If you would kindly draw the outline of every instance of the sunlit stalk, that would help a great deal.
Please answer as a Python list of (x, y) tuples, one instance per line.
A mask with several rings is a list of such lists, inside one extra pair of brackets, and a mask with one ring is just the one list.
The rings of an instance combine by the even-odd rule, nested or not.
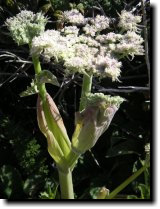
[(61, 192), (61, 199), (74, 199), (73, 185), (72, 180), (72, 173), (69, 169), (66, 173), (61, 172), (61, 170), (57, 171), (59, 172), (59, 180)]
[(142, 167), (131, 176), (128, 178), (114, 190), (110, 193), (111, 194), (104, 199), (112, 199), (129, 184), (134, 180), (141, 174), (144, 172), (147, 167), (147, 165), (145, 165)]
[(85, 108), (85, 104), (83, 100), (83, 99), (86, 95), (86, 94), (91, 92), (92, 82), (92, 76), (83, 75), (83, 79), (82, 88), (81, 95), (80, 104), (79, 111), (83, 110)]

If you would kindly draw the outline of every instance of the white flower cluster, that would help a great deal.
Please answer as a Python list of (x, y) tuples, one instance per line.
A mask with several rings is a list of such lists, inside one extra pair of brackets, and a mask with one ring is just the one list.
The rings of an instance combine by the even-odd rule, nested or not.
[(144, 41), (142, 37), (134, 32), (128, 31), (127, 33), (123, 35), (123, 37), (120, 42), (120, 43), (117, 44), (116, 47), (115, 51), (121, 54), (123, 54), (123, 56), (126, 56), (131, 55), (134, 59), (134, 55), (143, 55), (144, 53), (144, 49), (142, 44)]
[(73, 9), (69, 11), (65, 11), (64, 14), (64, 20), (75, 25), (78, 25), (85, 24), (85, 19), (83, 15), (77, 10), (75, 9)]
[(96, 38), (96, 40), (103, 44), (112, 43), (114, 43), (120, 40), (120, 38), (121, 40), (123, 36), (120, 34), (116, 34), (112, 32), (109, 33), (105, 35), (98, 35)]
[(50, 60), (50, 58), (54, 57), (57, 62), (62, 60), (66, 57), (64, 56), (69, 56), (70, 53), (72, 53), (71, 50), (72, 42), (70, 41), (68, 41), (67, 37), (61, 36), (59, 31), (53, 30), (47, 30), (39, 36), (34, 38), (32, 42), (31, 54), (39, 55), (39, 54), (43, 53), (44, 57), (47, 59), (45, 60)]
[(61, 31), (62, 33), (63, 31), (65, 35), (72, 34), (78, 35), (79, 29), (75, 26), (67, 26), (69, 27), (65, 26)]
[(24, 10), (22, 11), (14, 17), (10, 18), (6, 20), (6, 24), (11, 33), (12, 37), (18, 45), (29, 44), (33, 38), (33, 37), (37, 36), (41, 33), (44, 32), (46, 23), (47, 23), (47, 18), (46, 18), (40, 13), (34, 14), (33, 12)]
[[(78, 72), (84, 74), (92, 74), (96, 73), (96, 69), (93, 68), (92, 60), (93, 60), (95, 55), (98, 51), (98, 49), (94, 47), (90, 47), (86, 44), (81, 43), (77, 43), (72, 46), (72, 55), (67, 57), (65, 57), (64, 64), (64, 65), (66, 68), (68, 73), (74, 73)], [(78, 64), (78, 68), (77, 66)]]
[(98, 35), (96, 38), (96, 40), (106, 47), (106, 51), (109, 53), (116, 53), (120, 54), (120, 57), (128, 57), (128, 55), (132, 56), (133, 59), (135, 55), (143, 55), (144, 53), (144, 48), (142, 44), (144, 42), (142, 37), (139, 35), (135, 33), (138, 32), (138, 24), (141, 20), (141, 16), (135, 16), (130, 12), (123, 10), (121, 13), (120, 17), (120, 21), (118, 25), (120, 27), (125, 31), (128, 31), (123, 34), (116, 34), (113, 32), (109, 32), (108, 34)]
[(124, 30), (126, 31), (130, 30), (131, 31), (136, 31), (134, 32), (138, 31), (137, 24), (141, 22), (141, 16), (136, 16), (132, 14), (132, 13), (125, 10), (122, 10), (120, 16), (120, 20), (118, 26)]
[(97, 32), (99, 32), (109, 27), (109, 18), (104, 16), (97, 15), (95, 18), (90, 19), (91, 25), (90, 24), (86, 24), (84, 28), (83, 26), (83, 29), (86, 35), (95, 36)]
[(99, 47), (100, 45), (100, 43), (99, 43), (94, 39), (92, 37), (83, 35), (80, 35), (78, 38), (80, 42), (86, 44), (91, 47)]
[[(74, 9), (74, 10), (64, 12), (65, 19), (73, 26), (65, 26), (61, 31), (49, 30), (43, 33), (39, 36), (34, 38), (32, 42), (31, 54), (36, 54), (38, 57), (41, 53), (48, 60), (54, 57), (54, 62), (59, 62), (63, 63), (66, 73), (75, 73), (77, 72), (83, 74), (92, 75), (103, 78), (104, 77), (111, 77), (112, 81), (116, 81), (120, 75), (122, 63), (118, 61), (119, 55), (126, 56), (130, 55), (134, 58), (134, 55), (139, 55), (143, 54), (143, 45), (142, 47), (143, 40), (140, 35), (138, 35), (133, 31), (129, 31), (122, 35), (117, 33), (111, 32), (104, 34), (100, 34), (101, 31), (109, 27), (109, 18), (102, 16), (98, 15), (94, 18), (86, 18), (78, 11)], [(80, 28), (76, 27), (80, 24)]]
[(86, 24), (84, 28), (83, 26), (83, 29), (86, 35), (88, 35), (94, 37), (97, 31), (95, 26), (88, 24)]
[(88, 93), (86, 97), (84, 99), (86, 103), (87, 106), (94, 105), (95, 103), (95, 105), (100, 102), (102, 102), (106, 103), (106, 104), (108, 107), (114, 105), (118, 108), (123, 101), (124, 103), (125, 98), (124, 100), (123, 98), (119, 96), (115, 96), (105, 95), (102, 93)]
[(91, 51), (89, 47), (85, 44), (82, 44), (78, 43), (72, 46), (72, 55), (65, 58), (64, 66), (66, 67), (68, 73), (74, 73), (78, 72), (84, 74), (86, 70), (90, 65), (90, 58), (92, 55), (91, 56)]
[(90, 20), (92, 24), (93, 25), (94, 25), (97, 31), (101, 31), (107, 28), (109, 28), (109, 18), (104, 16), (98, 15), (96, 17)]
[(93, 68), (95, 68), (96, 69), (95, 74), (97, 74), (97, 76), (101, 77), (105, 77), (107, 76), (112, 78), (112, 81), (114, 81), (118, 80), (119, 75), (120, 77), (120, 72), (121, 72), (120, 68), (122, 65), (122, 63), (120, 62), (118, 62), (118, 60), (109, 56), (104, 56), (98, 55), (93, 61)]
[[(75, 36), (70, 37), (72, 41), (69, 41), (70, 36), (62, 36), (59, 31), (52, 30), (48, 30), (42, 34), (38, 37), (34, 38), (32, 43), (31, 54), (35, 54), (38, 55), (42, 53), (46, 60), (49, 60), (54, 57), (57, 62), (63, 61), (66, 68), (66, 73), (74, 73), (78, 72), (84, 74), (93, 74), (100, 77), (107, 77), (105, 76), (111, 77), (113, 81), (117, 80), (120, 74), (121, 62), (115, 59), (108, 55), (108, 56), (103, 52), (100, 56), (98, 47), (99, 47), (98, 43), (94, 39), (87, 37), (85, 38), (81, 36), (77, 37)], [(94, 41), (96, 42), (94, 47)]]

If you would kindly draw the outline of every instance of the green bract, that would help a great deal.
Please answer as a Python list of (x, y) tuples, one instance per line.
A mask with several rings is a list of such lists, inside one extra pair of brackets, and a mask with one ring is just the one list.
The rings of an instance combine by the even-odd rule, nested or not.
[(33, 37), (40, 35), (40, 33), (44, 32), (46, 23), (47, 23), (47, 18), (43, 16), (43, 14), (42, 13), (38, 13), (34, 14), (33, 12), (24, 10), (22, 11), (14, 17), (12, 17), (6, 20), (6, 24), (11, 33), (11, 35), (15, 42), (19, 45), (28, 44), (32, 42)]
[(46, 101), (42, 101), (39, 96), (38, 98), (37, 105), (37, 118), (39, 127), (41, 131), (45, 136), (47, 138), (48, 146), (48, 151), (57, 164), (61, 169), (65, 169), (67, 166), (65, 158), (68, 154), (70, 149), (70, 143), (65, 126), (64, 125), (62, 118), (56, 105), (53, 100), (48, 93), (46, 96)]
[(99, 93), (95, 93), (97, 94), (88, 93), (86, 99), (86, 107), (83, 111), (76, 113), (76, 128), (72, 138), (72, 148), (75, 153), (81, 154), (92, 148), (95, 144), (99, 138), (108, 128), (112, 120), (120, 105), (124, 100), (124, 99), (118, 96), (113, 97)]

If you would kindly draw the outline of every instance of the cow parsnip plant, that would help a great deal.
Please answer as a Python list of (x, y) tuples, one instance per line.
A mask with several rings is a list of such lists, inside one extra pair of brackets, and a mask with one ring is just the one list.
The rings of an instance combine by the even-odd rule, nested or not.
[[(120, 76), (122, 64), (121, 60), (125, 57), (133, 59), (135, 55), (144, 55), (143, 43), (143, 39), (140, 35), (138, 25), (141, 21), (141, 16), (135, 16), (130, 12), (124, 10), (119, 14), (117, 27), (115, 32), (111, 26), (111, 21), (108, 17), (100, 15), (93, 17), (86, 18), (76, 8), (63, 13), (61, 20), (65, 23), (63, 28), (56, 30), (44, 30), (48, 20), (42, 13), (33, 14), (33, 12), (24, 10), (15, 16), (6, 20), (6, 23), (13, 39), (19, 45), (28, 44), (30, 49), (30, 54), (32, 58), (35, 71), (35, 78), (25, 92), (22, 92), (21, 96), (25, 96), (38, 93), (37, 108), (37, 117), (39, 128), (46, 138), (48, 143), (48, 151), (50, 155), (56, 163), (58, 169), (61, 194), (61, 199), (74, 199), (72, 179), (72, 172), (80, 155), (93, 147), (99, 138), (108, 128), (114, 116), (124, 99), (118, 96), (105, 95), (102, 93), (91, 93), (93, 76), (101, 78), (110, 77), (113, 82), (118, 81)], [(62, 64), (65, 75), (78, 73), (83, 75), (82, 91), (80, 100), (79, 111), (75, 113), (75, 130), (70, 141), (62, 118), (56, 105), (51, 97), (46, 91), (45, 83), (51, 83), (55, 85), (59, 85), (55, 76), (50, 72), (46, 70), (42, 70), (39, 58), (41, 55), (48, 62), (54, 60), (54, 63)]]

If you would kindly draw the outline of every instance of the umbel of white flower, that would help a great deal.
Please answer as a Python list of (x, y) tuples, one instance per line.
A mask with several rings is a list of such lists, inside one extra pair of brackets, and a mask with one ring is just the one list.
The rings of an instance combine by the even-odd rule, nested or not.
[(77, 10), (75, 9), (73, 9), (69, 11), (65, 11), (64, 14), (64, 19), (66, 22), (70, 22), (71, 23), (77, 25), (85, 24), (85, 19), (83, 15)]
[(114, 50), (116, 50), (114, 51), (120, 54), (123, 54), (123, 56), (128, 56), (128, 55), (132, 56), (133, 59), (135, 55), (143, 55), (144, 53), (144, 49), (142, 44), (144, 41), (142, 37), (134, 32), (130, 31), (126, 32), (128, 33), (125, 33), (120, 41), (116, 46)]
[(124, 99), (118, 96), (110, 97), (112, 96), (101, 94), (103, 93), (94, 93), (96, 94), (89, 93), (91, 94), (87, 94), (86, 98), (83, 98), (87, 101), (83, 101), (86, 103), (86, 107), (83, 111), (79, 112), (76, 113), (76, 128), (72, 138), (72, 149), (75, 153), (80, 154), (81, 154), (92, 148), (95, 144), (99, 138), (108, 128), (112, 120), (120, 105), (124, 100)]
[[(65, 26), (61, 31), (52, 30), (48, 30), (43, 33), (39, 36), (34, 38), (32, 42), (31, 54), (36, 54), (38, 57), (41, 53), (46, 60), (50, 61), (51, 58), (54, 58), (54, 62), (63, 63), (65, 69), (65, 73), (72, 74), (77, 73), (97, 76), (101, 78), (108, 77), (112, 78), (112, 81), (116, 81), (120, 75), (122, 63), (118, 59), (119, 56), (125, 57), (126, 56), (142, 55), (144, 53), (142, 44), (143, 40), (140, 35), (139, 35), (134, 32), (127, 31), (127, 33), (121, 34), (116, 34), (113, 32), (107, 32), (109, 27), (110, 19), (104, 16), (98, 15), (94, 18), (85, 18), (78, 10), (74, 9), (74, 10), (64, 12), (64, 19), (69, 26)], [(79, 29), (78, 26), (82, 26)], [(103, 32), (103, 34), (99, 33)]]
[(68, 74), (72, 74), (76, 73), (85, 74), (89, 76), (93, 75), (101, 78), (110, 77), (113, 81), (117, 81), (120, 75), (122, 64), (119, 58), (132, 56), (133, 59), (135, 55), (141, 55), (145, 52), (142, 45), (143, 41), (142, 37), (136, 33), (138, 29), (137, 28), (141, 18), (140, 16), (135, 16), (130, 12), (123, 10), (119, 18), (118, 28), (119, 27), (123, 29), (123, 33), (119, 33), (111, 32), (110, 24), (110, 20), (107, 16), (99, 15), (93, 18), (85, 18), (78, 10), (74, 9), (69, 11), (65, 11), (64, 14), (65, 27), (59, 31), (55, 30), (50, 30), (44, 31), (47, 20), (41, 13), (33, 14), (33, 12), (27, 11), (25, 10), (15, 16), (15, 17), (7, 19), (6, 24), (8, 27), (14, 40), (20, 45), (28, 43), (29, 45), (31, 42), (31, 55), (40, 56), (41, 53), (48, 62), (52, 59), (56, 63), (63, 64), (65, 73)]
[(40, 13), (38, 13), (34, 14), (33, 12), (24, 10), (22, 11), (14, 17), (10, 18), (6, 20), (6, 24), (11, 33), (12, 37), (17, 44), (19, 45), (28, 44), (32, 42), (33, 37), (40, 35), (40, 33), (44, 32), (46, 23), (47, 23), (47, 18), (46, 18)]
[(119, 14), (120, 20), (118, 26), (123, 29), (123, 30), (128, 31), (128, 30), (137, 32), (138, 30), (138, 23), (140, 23), (142, 18), (141, 17), (141, 16), (136, 15), (138, 16), (136, 16), (131, 13), (132, 12), (127, 12), (126, 10), (122, 10), (120, 16)]

